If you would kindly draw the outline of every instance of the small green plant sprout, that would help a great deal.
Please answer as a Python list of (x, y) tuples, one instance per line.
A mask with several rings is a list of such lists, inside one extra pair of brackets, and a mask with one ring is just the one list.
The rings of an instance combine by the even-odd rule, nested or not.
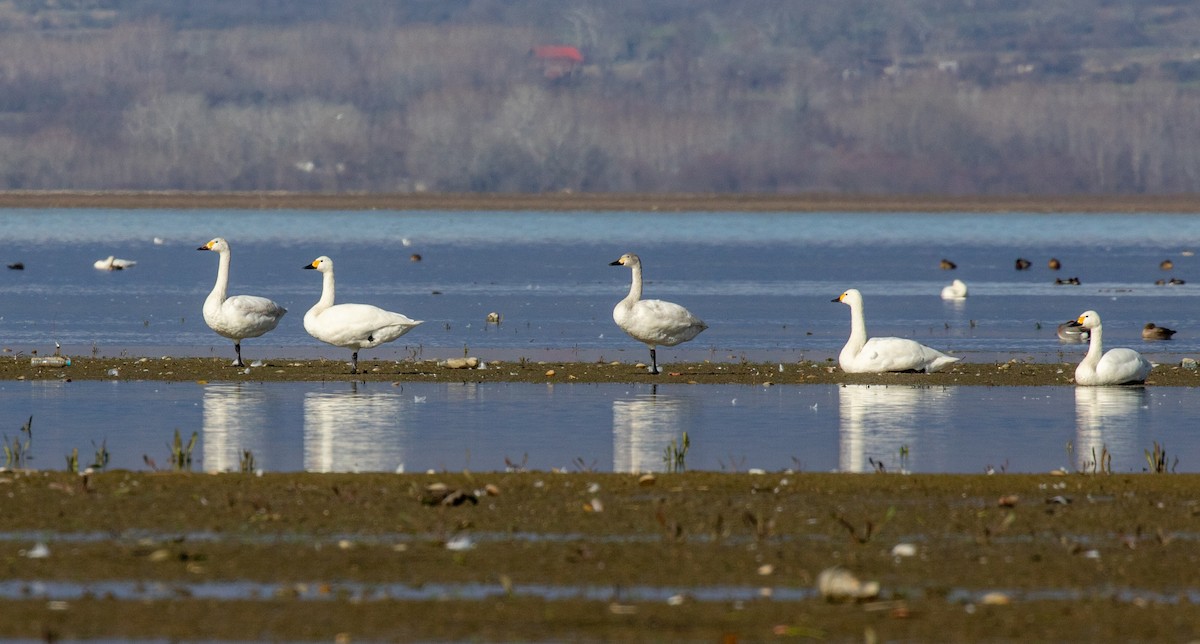
[(79, 467), (78, 448), (73, 448), (70, 454), (66, 455), (67, 469), (70, 473), (79, 474)]
[(6, 434), (3, 438), (4, 440), (5, 468), (16, 469), (24, 467), (27, 460), (33, 460), (30, 451), (32, 436), (32, 415), (20, 429), (18, 436), (10, 440)]
[(92, 444), (95, 449), (93, 462), (90, 466), (91, 469), (101, 471), (106, 468), (110, 460), (110, 454), (106, 447), (106, 439), (102, 439), (101, 444), (97, 447), (93, 440)]
[(1105, 444), (1102, 444), (1101, 449), (1098, 455), (1094, 446), (1091, 450), (1091, 460), (1085, 460), (1082, 464), (1082, 468), (1083, 473), (1100, 474), (1112, 474), (1111, 463), (1112, 457)]
[(240, 473), (254, 473), (256, 470), (255, 463), (255, 459), (252, 451), (248, 449), (244, 449), (239, 460)]
[(666, 471), (670, 473), (677, 473), (686, 471), (686, 456), (690, 446), (690, 439), (686, 431), (682, 435), (682, 439), (678, 442), (673, 439), (669, 445), (665, 448), (663, 459), (666, 467)]
[(1149, 450), (1144, 450), (1146, 460), (1149, 466), (1149, 470), (1154, 473), (1163, 473), (1174, 472), (1178, 463), (1178, 457), (1175, 458), (1169, 469), (1167, 465), (1168, 459), (1164, 447), (1160, 445), (1156, 440), (1153, 444), (1153, 451)]
[(171, 460), (172, 468), (177, 471), (190, 471), (192, 464), (192, 452), (196, 444), (198, 437), (198, 432), (193, 431), (190, 440), (184, 445), (178, 428), (175, 428), (174, 440), (171, 446)]
[(900, 472), (908, 472), (908, 462), (910, 454), (910, 447), (906, 444), (899, 447), (899, 454)]

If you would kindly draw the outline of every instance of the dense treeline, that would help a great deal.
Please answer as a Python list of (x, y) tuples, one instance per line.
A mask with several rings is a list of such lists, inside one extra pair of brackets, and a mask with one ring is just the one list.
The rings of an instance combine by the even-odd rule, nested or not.
[[(296, 0), (291, 2), (120, 0), (8, 1), (0, 1), (0, 188), (378, 191), (633, 191), (1050, 194), (1195, 192), (1200, 186), (1199, 6), (1179, 0), (845, 0), (837, 2), (674, 0), (586, 2), (579, 0)], [(579, 47), (582, 65), (538, 58), (531, 51), (544, 43)]]

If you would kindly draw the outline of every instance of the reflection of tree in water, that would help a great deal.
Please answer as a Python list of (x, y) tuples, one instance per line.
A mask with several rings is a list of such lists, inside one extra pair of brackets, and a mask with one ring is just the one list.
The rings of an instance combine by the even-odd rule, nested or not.
[(268, 449), (265, 434), (269, 425), (268, 399), (261, 384), (226, 383), (206, 385), (203, 392), (202, 449), (204, 470), (211, 472), (238, 471), (240, 464), (240, 459), (244, 450), (252, 450), (258, 464), (262, 465)]
[(403, 464), (405, 455), (404, 443), (408, 436), (404, 400), (395, 392), (358, 392), (357, 385), (348, 391), (336, 392), (308, 392), (304, 398), (304, 469), (313, 472), (394, 471)]
[(650, 394), (638, 395), (631, 399), (613, 401), (613, 471), (633, 473), (665, 470), (664, 453), (672, 441), (679, 442), (684, 431), (688, 429), (691, 411), (688, 399), (657, 394), (657, 386), (653, 386)]
[(922, 454), (915, 444), (920, 436), (917, 417), (927, 413), (934, 415), (949, 402), (953, 389), (943, 388), (867, 385), (846, 385), (839, 388), (840, 439), (839, 452), (839, 470), (845, 472), (869, 472), (878, 469), (872, 462), (879, 463), (888, 471), (910, 470)]
[(1148, 405), (1150, 393), (1143, 387), (1080, 387), (1075, 387), (1076, 435), (1072, 447), (1074, 461), (1071, 465), (1084, 471), (1103, 470), (1110, 465), (1104, 454), (1111, 456), (1111, 467), (1113, 471), (1127, 471), (1140, 469), (1139, 464), (1145, 464), (1142, 448), (1150, 445), (1140, 445), (1138, 433), (1144, 409)]

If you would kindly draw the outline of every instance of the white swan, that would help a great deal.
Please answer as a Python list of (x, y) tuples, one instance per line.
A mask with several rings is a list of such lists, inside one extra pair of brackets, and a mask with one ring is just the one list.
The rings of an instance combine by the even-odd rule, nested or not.
[(912, 340), (894, 337), (877, 337), (868, 339), (863, 314), (863, 297), (857, 289), (849, 289), (833, 301), (848, 304), (851, 310), (851, 335), (839, 355), (839, 364), (845, 373), (875, 373), (913, 371), (934, 372), (961, 359), (949, 356)]
[(215, 238), (197, 249), (217, 252), (220, 256), (217, 278), (213, 289), (206, 299), (203, 308), (203, 316), (206, 324), (218, 334), (234, 340), (237, 357), (233, 365), (243, 367), (240, 346), (241, 339), (258, 337), (274, 329), (287, 310), (269, 299), (257, 296), (246, 295), (226, 296), (229, 278), (230, 246), (223, 238)]
[(110, 271), (121, 270), (134, 266), (138, 263), (133, 260), (121, 259), (111, 255), (106, 258), (94, 262), (94, 268), (98, 270)]
[(312, 337), (334, 346), (352, 349), (352, 373), (357, 373), (358, 349), (371, 348), (395, 340), (423, 322), (411, 319), (402, 314), (387, 311), (373, 305), (348, 303), (335, 305), (335, 283), (333, 262), (328, 256), (321, 256), (302, 268), (316, 270), (324, 274), (321, 299), (304, 315), (304, 328)]
[(1094, 311), (1089, 310), (1079, 316), (1077, 322), (1090, 332), (1090, 343), (1088, 352), (1075, 371), (1075, 380), (1077, 385), (1114, 385), (1138, 383), (1144, 382), (1151, 370), (1153, 365), (1134, 350), (1127, 348), (1116, 348), (1104, 353), (1102, 343), (1102, 328), (1100, 316)]
[(708, 327), (705, 323), (678, 304), (659, 300), (642, 300), (643, 284), (641, 264), (639, 256), (627, 252), (609, 266), (626, 266), (632, 269), (632, 284), (628, 295), (616, 305), (613, 311), (613, 318), (617, 325), (633, 338), (649, 346), (652, 362), (650, 373), (657, 374), (656, 345), (673, 346), (691, 340)]
[(941, 294), (941, 299), (965, 299), (968, 294), (967, 286), (961, 279), (955, 279), (950, 285), (943, 288)]

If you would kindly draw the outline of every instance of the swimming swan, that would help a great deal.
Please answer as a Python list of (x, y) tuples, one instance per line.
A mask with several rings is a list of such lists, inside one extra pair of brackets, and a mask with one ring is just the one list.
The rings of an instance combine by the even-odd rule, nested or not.
[(652, 363), (650, 373), (657, 374), (656, 345), (673, 346), (691, 340), (708, 327), (705, 323), (678, 304), (659, 300), (642, 300), (643, 284), (641, 264), (639, 256), (627, 252), (609, 266), (626, 266), (632, 269), (632, 284), (628, 295), (616, 305), (613, 311), (613, 318), (617, 325), (633, 338), (649, 346)]
[(1152, 364), (1135, 351), (1127, 348), (1116, 348), (1104, 353), (1102, 345), (1102, 329), (1100, 317), (1097, 312), (1088, 310), (1079, 316), (1077, 322), (1090, 332), (1090, 345), (1087, 353), (1075, 372), (1076, 385), (1114, 385), (1138, 383), (1144, 382), (1152, 368)]
[(334, 346), (352, 349), (352, 374), (357, 373), (358, 349), (371, 348), (395, 340), (423, 322), (411, 319), (402, 314), (387, 311), (373, 305), (349, 303), (335, 305), (335, 283), (333, 261), (328, 257), (322, 256), (302, 268), (316, 270), (324, 274), (321, 299), (304, 315), (304, 328), (312, 337)]
[(237, 357), (232, 365), (243, 367), (240, 346), (241, 339), (258, 337), (274, 329), (287, 310), (269, 299), (257, 296), (246, 295), (226, 296), (229, 278), (230, 248), (225, 239), (217, 237), (197, 249), (217, 252), (220, 256), (217, 278), (213, 289), (206, 299), (203, 308), (203, 316), (207, 325), (218, 334), (234, 340)]
[(941, 294), (941, 299), (965, 299), (968, 294), (967, 286), (961, 279), (955, 279), (950, 285), (943, 288)]
[(111, 255), (106, 258), (94, 262), (94, 268), (98, 270), (110, 271), (123, 270), (134, 266), (138, 263), (133, 260), (121, 259)]
[(933, 373), (961, 359), (949, 356), (912, 340), (894, 337), (878, 337), (868, 339), (863, 314), (863, 297), (857, 289), (850, 289), (831, 301), (849, 305), (851, 310), (851, 333), (848, 341), (839, 354), (839, 364), (845, 373), (873, 373), (915, 371)]

